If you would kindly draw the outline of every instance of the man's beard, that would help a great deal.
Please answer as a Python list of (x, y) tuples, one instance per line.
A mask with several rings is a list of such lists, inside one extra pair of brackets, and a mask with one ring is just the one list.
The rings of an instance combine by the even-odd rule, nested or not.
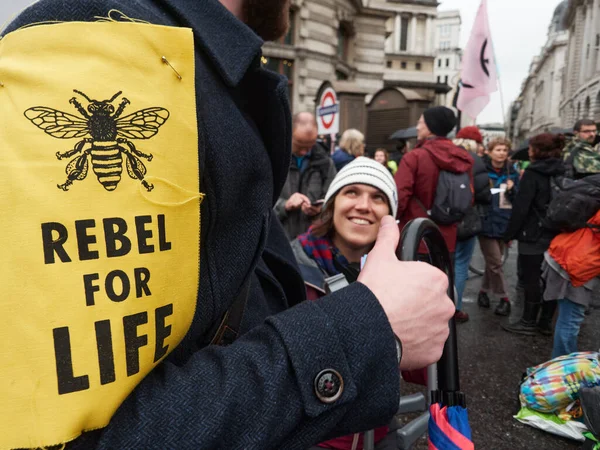
[(243, 12), (246, 24), (265, 41), (270, 41), (278, 39), (285, 35), (289, 26), (289, 0), (244, 0)]

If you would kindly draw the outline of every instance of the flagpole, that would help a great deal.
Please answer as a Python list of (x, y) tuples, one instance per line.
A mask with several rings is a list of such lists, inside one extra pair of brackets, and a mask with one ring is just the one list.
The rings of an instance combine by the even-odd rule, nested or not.
[[(490, 41), (494, 60), (495, 69), (496, 67), (497, 85), (499, 90), (501, 106), (502, 114), (502, 120), (504, 131), (508, 136), (508, 132), (506, 124), (506, 118), (505, 109), (504, 98), (501, 80), (500, 71), (498, 67), (498, 60), (496, 50), (493, 41)], [(490, 29), (490, 36), (491, 34), (491, 27)], [(481, 1), (485, 1), (487, 0), (483, 0)], [(487, 1), (486, 3), (487, 6)]]
[(461, 84), (462, 80), (460, 78), (457, 84), (457, 89), (452, 102), (453, 106), (456, 108), (457, 112), (457, 118), (456, 135), (461, 130), (462, 116), (462, 111), (459, 107), (458, 109), (457, 101), (461, 88)]
[(502, 121), (504, 130), (508, 135), (508, 131), (506, 125), (506, 118), (505, 109), (504, 98), (501, 80), (498, 77), (498, 83), (500, 98), (502, 113)]

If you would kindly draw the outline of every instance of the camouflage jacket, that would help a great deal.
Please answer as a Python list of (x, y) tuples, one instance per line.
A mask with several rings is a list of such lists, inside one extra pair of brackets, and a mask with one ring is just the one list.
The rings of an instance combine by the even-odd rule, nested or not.
[(574, 139), (565, 147), (564, 154), (564, 158), (566, 170), (566, 176), (570, 178), (578, 179), (588, 175), (600, 173), (600, 149), (598, 146), (594, 147), (590, 144), (584, 141), (578, 139)]

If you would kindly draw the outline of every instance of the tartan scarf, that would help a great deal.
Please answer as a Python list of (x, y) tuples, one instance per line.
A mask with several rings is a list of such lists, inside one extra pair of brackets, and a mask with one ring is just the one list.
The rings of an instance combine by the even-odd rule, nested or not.
[(330, 238), (326, 236), (319, 238), (312, 234), (312, 225), (307, 232), (298, 236), (298, 240), (302, 246), (305, 253), (316, 262), (318, 266), (330, 276), (336, 275), (340, 273), (334, 262), (334, 260), (343, 267), (350, 265), (347, 260), (336, 248)]

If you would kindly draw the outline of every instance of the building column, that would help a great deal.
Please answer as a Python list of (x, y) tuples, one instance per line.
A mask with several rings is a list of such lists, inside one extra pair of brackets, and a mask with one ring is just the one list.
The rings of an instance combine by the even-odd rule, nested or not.
[(589, 21), (590, 11), (585, 7), (585, 16), (583, 13), (584, 8), (580, 6), (576, 18), (578, 19), (576, 27), (580, 28), (580, 32), (576, 31), (579, 35), (579, 48), (580, 56), (578, 80), (579, 80), (579, 85), (583, 85), (585, 83), (587, 76), (587, 58), (586, 58), (589, 29)]
[(396, 14), (395, 18), (394, 35), (394, 44), (393, 48), (395, 53), (399, 53), (400, 51), (400, 43), (402, 30), (401, 27), (401, 18), (400, 14)]
[(425, 53), (428, 55), (433, 54), (432, 45), (433, 42), (435, 42), (435, 38), (431, 36), (432, 30), (432, 17), (428, 15), (426, 19), (425, 40)]
[(412, 53), (416, 53), (417, 47), (417, 16), (413, 14), (411, 19), (410, 30), (410, 39), (409, 48)]

